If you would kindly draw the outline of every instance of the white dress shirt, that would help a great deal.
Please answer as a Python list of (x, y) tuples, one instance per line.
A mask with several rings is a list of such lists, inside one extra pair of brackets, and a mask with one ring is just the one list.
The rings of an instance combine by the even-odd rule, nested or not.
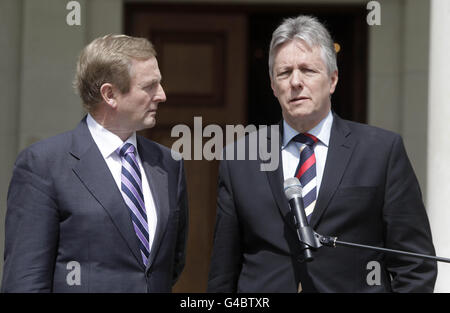
[(142, 177), (142, 188), (144, 199), (145, 208), (147, 216), (149, 233), (149, 249), (151, 249), (154, 238), (157, 222), (157, 215), (153, 197), (150, 188), (139, 154), (135, 131), (124, 143), (119, 137), (102, 126), (88, 113), (87, 119), (87, 123), (89, 130), (105, 161), (115, 181), (118, 188), (117, 192), (121, 192), (121, 179), (122, 161), (116, 150), (126, 142), (133, 144), (136, 149), (136, 157)]
[[(314, 146), (314, 150), (316, 161), (316, 192), (317, 190), (316, 199), (317, 199), (319, 193), (327, 156), (333, 116), (331, 110), (328, 114), (321, 122), (308, 132), (318, 138), (318, 142)], [(299, 132), (295, 130), (283, 120), (283, 128), (282, 159), (284, 179), (294, 177), (296, 169), (298, 165), (300, 156), (300, 149), (303, 144), (292, 140)]]

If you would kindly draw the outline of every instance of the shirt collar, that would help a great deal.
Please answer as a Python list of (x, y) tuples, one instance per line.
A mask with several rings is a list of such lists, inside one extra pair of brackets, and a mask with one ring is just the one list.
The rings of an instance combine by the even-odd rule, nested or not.
[[(321, 143), (328, 147), (333, 119), (333, 116), (330, 110), (326, 117), (320, 121), (318, 125), (311, 129), (308, 133), (313, 135), (318, 138)], [(283, 144), (282, 149), (286, 148), (290, 142), (299, 132), (294, 129), (283, 119)]]
[(120, 147), (125, 143), (129, 143), (133, 144), (137, 151), (137, 146), (136, 131), (124, 142), (115, 134), (111, 132), (98, 123), (89, 113), (87, 119), (87, 124), (92, 136), (100, 151), (102, 155), (105, 159), (109, 157)]

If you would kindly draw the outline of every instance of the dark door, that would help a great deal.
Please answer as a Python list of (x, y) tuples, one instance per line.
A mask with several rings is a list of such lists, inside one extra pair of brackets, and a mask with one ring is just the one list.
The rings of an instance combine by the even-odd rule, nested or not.
[[(202, 117), (203, 127), (209, 124), (216, 124), (222, 127), (228, 124), (258, 125), (276, 123), (281, 117), (281, 109), (271, 90), (267, 64), (269, 43), (273, 31), (283, 18), (304, 14), (313, 14), (326, 23), (334, 38), (341, 48), (338, 54), (339, 82), (332, 101), (333, 109), (344, 118), (362, 122), (366, 121), (366, 37), (365, 6), (320, 6), (258, 5), (126, 4), (125, 9), (126, 33), (135, 36), (147, 37), (155, 44), (167, 99), (159, 108), (156, 127), (142, 134), (170, 148), (176, 139), (171, 137), (172, 126), (185, 123), (193, 131), (194, 117)], [(185, 160), (190, 210), (190, 226), (186, 267), (179, 281), (174, 288), (174, 292), (204, 292), (206, 289), (215, 220), (218, 162), (203, 160)]]

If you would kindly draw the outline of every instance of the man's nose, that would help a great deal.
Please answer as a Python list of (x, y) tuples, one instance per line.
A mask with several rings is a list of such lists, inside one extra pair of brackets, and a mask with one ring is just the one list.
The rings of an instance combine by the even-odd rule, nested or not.
[(165, 102), (166, 100), (166, 95), (163, 88), (161, 84), (160, 84), (158, 88), (158, 90), (154, 98), (154, 101), (157, 102)]
[(290, 82), (292, 87), (297, 88), (303, 87), (303, 76), (300, 70), (294, 70), (292, 73), (291, 79)]

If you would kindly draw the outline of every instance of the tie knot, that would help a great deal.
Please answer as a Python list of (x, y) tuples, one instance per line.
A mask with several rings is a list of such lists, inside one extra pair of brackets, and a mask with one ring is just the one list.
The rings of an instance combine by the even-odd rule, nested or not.
[(318, 138), (308, 133), (300, 133), (293, 138), (294, 141), (299, 142), (303, 144), (305, 144), (311, 147), (318, 141)]
[(120, 147), (118, 152), (120, 156), (120, 157), (124, 157), (128, 154), (130, 154), (130, 153), (134, 155), (135, 153), (135, 148), (133, 144), (130, 143), (126, 143)]

